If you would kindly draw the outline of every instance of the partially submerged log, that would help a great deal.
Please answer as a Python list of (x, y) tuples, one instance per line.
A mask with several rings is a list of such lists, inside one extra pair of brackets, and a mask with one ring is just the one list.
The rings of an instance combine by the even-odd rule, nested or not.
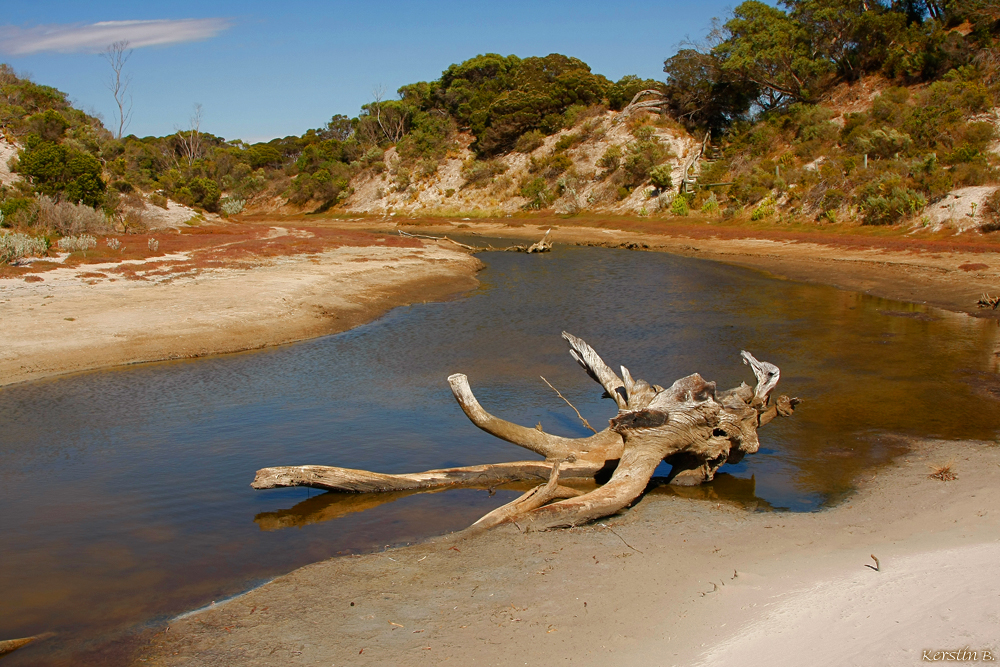
[[(586, 438), (566, 438), (509, 422), (487, 412), (475, 397), (464, 374), (454, 374), (447, 379), (461, 408), (475, 425), (490, 434), (541, 455), (544, 460), (478, 465), (396, 475), (317, 465), (267, 468), (259, 470), (251, 487), (258, 489), (299, 486), (354, 493), (437, 489), (445, 487), (497, 485), (509, 482), (538, 480), (545, 483), (482, 518), (472, 528), (481, 529), (513, 520), (535, 530), (577, 525), (621, 511), (642, 495), (661, 460), (672, 465), (669, 482), (678, 485), (695, 485), (711, 481), (722, 464), (736, 462), (759, 449), (757, 429), (779, 416), (791, 416), (799, 399), (781, 396), (771, 403), (770, 395), (781, 377), (779, 368), (742, 350), (741, 357), (757, 377), (754, 388), (746, 384), (721, 392), (697, 373), (678, 380), (667, 388), (634, 378), (625, 366), (617, 375), (585, 341), (563, 331), (571, 355), (617, 405), (618, 412), (607, 428)], [(604, 484), (585, 494), (559, 484), (559, 480), (594, 480)]]

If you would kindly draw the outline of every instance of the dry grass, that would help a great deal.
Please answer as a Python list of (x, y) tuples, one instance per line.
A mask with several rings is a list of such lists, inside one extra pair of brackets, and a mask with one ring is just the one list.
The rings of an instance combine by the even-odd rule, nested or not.
[(930, 466), (932, 473), (927, 477), (943, 481), (952, 481), (957, 479), (957, 475), (953, 470), (953, 462), (949, 462), (943, 465), (934, 465)]

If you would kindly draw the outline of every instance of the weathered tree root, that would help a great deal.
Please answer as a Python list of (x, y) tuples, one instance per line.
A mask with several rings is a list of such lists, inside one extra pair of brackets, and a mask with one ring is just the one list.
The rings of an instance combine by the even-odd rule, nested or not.
[[(488, 413), (476, 399), (464, 374), (455, 374), (447, 378), (457, 401), (472, 422), (486, 432), (545, 457), (545, 461), (525, 461), (454, 468), (396, 475), (324, 466), (298, 466), (259, 469), (252, 486), (257, 489), (300, 486), (347, 492), (380, 492), (449, 487), (493, 485), (515, 481), (548, 480), (516, 500), (484, 516), (469, 529), (476, 531), (514, 520), (528, 529), (548, 529), (577, 525), (621, 511), (642, 495), (660, 461), (671, 463), (670, 483), (681, 485), (695, 485), (712, 480), (720, 465), (737, 462), (760, 447), (756, 430), (778, 416), (789, 417), (800, 400), (781, 395), (771, 404), (769, 396), (780, 378), (779, 368), (742, 351), (743, 362), (752, 368), (758, 384), (752, 388), (746, 384), (720, 393), (697, 373), (680, 379), (667, 388), (634, 378), (624, 366), (619, 377), (585, 341), (563, 331), (572, 356), (618, 406), (618, 413), (604, 430), (586, 438), (565, 438), (515, 424)], [(595, 479), (610, 474), (610, 479), (600, 487), (585, 494), (558, 484), (559, 479)]]

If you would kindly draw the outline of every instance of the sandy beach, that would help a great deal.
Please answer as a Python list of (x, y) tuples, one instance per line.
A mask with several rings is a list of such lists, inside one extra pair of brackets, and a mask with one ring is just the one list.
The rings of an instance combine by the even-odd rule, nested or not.
[(18, 278), (0, 279), (0, 318), (4, 323), (4, 345), (0, 353), (0, 385), (110, 366), (249, 350), (340, 332), (375, 319), (396, 306), (439, 299), (474, 288), (480, 261), (462, 252), (430, 243), (414, 248), (363, 246), (340, 247), (315, 254), (263, 258), (254, 265), (209, 269), (193, 275), (167, 275), (151, 280), (108, 280), (117, 264), (97, 264), (46, 271), (41, 282), (27, 282)]

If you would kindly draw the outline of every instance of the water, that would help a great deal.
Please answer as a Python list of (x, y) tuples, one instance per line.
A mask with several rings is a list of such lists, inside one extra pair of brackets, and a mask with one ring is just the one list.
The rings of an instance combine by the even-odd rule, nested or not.
[(0, 389), (0, 600), (0, 640), (54, 630), (57, 637), (7, 656), (5, 665), (123, 664), (130, 652), (122, 631), (154, 627), (176, 614), (223, 598), (299, 566), (340, 553), (377, 549), (461, 528), (518, 493), (477, 489), (374, 497), (323, 494), (305, 489), (254, 491), (248, 486), (258, 468), (275, 465), (328, 464), (393, 473), (533, 457), (530, 453), (481, 433), (460, 412), (445, 381), (450, 372), (465, 372), (484, 407), (501, 416), (571, 437), (588, 435), (572, 412), (538, 377), (543, 374), (597, 427), (614, 414), (613, 405), (569, 357), (559, 333), (565, 329), (589, 341), (613, 368), (624, 363), (637, 376), (663, 385), (695, 371), (727, 388), (753, 377), (738, 357), (741, 347), (783, 369), (778, 391), (805, 399), (793, 419), (776, 420), (761, 431), (762, 450), (736, 466), (726, 466), (714, 485), (691, 490), (657, 489), (647, 501), (664, 492), (730, 499), (756, 509), (816, 510), (843, 497), (857, 473), (886, 461), (902, 450), (896, 434), (996, 439), (1000, 421), (997, 323), (828, 288), (773, 280), (753, 271), (662, 254), (559, 246), (550, 255), (486, 254), (480, 289), (454, 301), (397, 309), (382, 320), (340, 335), (266, 351), (90, 373)]

